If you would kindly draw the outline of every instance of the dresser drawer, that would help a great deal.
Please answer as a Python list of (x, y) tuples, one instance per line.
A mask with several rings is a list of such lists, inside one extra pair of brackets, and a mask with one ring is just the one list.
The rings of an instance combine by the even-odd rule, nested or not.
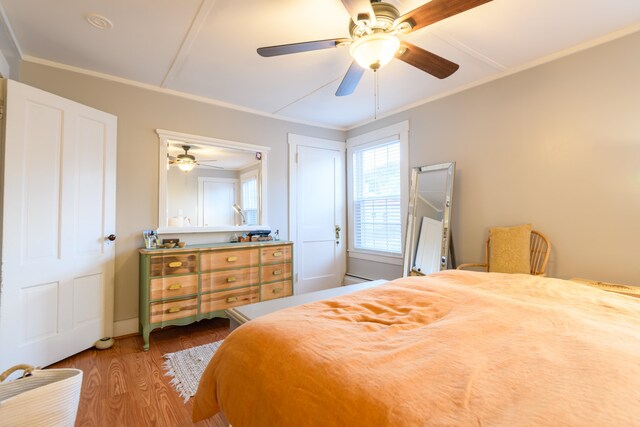
[(217, 271), (209, 273), (201, 273), (201, 291), (202, 293), (251, 285), (257, 285), (259, 281), (259, 267), (252, 267), (248, 268), (237, 269)]
[(239, 267), (257, 266), (259, 262), (259, 250), (257, 249), (241, 250), (228, 250), (202, 253), (200, 259), (200, 271), (210, 271), (216, 269), (221, 269)]
[(189, 254), (157, 255), (151, 256), (150, 261), (150, 277), (164, 276), (178, 274), (185, 274), (197, 272), (197, 256), (194, 252)]
[(261, 261), (263, 264), (287, 261), (291, 261), (291, 245), (285, 246), (271, 246), (261, 249)]
[(291, 263), (278, 263), (280, 264), (266, 265), (261, 267), (261, 278), (262, 282), (266, 282), (281, 281), (284, 279), (290, 279), (292, 270)]
[(286, 281), (278, 282), (262, 285), (261, 290), (261, 301), (269, 300), (283, 297), (292, 295), (292, 289), (291, 280)]
[(198, 294), (198, 276), (194, 274), (195, 275), (178, 276), (174, 276), (163, 278), (156, 278), (150, 280), (149, 294), (150, 300), (154, 300), (165, 299), (188, 295), (194, 294)]
[(259, 294), (258, 286), (253, 286), (234, 290), (217, 292), (202, 295), (200, 301), (200, 313), (206, 313), (252, 303), (257, 302)]
[(186, 299), (167, 302), (150, 303), (150, 322), (151, 324), (163, 322), (197, 315), (197, 297)]

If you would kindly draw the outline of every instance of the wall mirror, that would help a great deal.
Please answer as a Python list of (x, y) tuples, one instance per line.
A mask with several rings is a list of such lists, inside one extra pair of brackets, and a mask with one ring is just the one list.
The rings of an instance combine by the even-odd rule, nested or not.
[(160, 144), (159, 157), (159, 233), (230, 232), (240, 232), (268, 228), (266, 216), (266, 202), (267, 158), (270, 147), (242, 143), (157, 129)]
[(412, 170), (408, 215), (403, 268), (403, 275), (425, 275), (445, 269), (449, 266), (455, 264), (452, 245), (450, 244), (451, 232), (452, 201), (455, 170), (455, 162), (417, 167)]

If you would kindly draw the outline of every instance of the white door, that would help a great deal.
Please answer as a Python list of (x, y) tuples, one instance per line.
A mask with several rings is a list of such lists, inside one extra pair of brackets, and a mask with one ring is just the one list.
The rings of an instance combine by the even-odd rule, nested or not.
[(440, 271), (440, 267), (442, 254), (443, 226), (443, 222), (423, 216), (422, 220), (418, 242), (414, 267), (418, 271), (428, 274)]
[(115, 205), (116, 117), (40, 90), (9, 80), (6, 87), (6, 106), (2, 243), (2, 275), (0, 303), (0, 369), (19, 363), (45, 366), (88, 348), (98, 339), (112, 334), (113, 318), (114, 243), (107, 238), (115, 232)]
[(294, 242), (294, 267), (296, 274), (295, 293), (299, 294), (341, 286), (346, 264), (346, 234), (345, 225), (346, 221), (345, 198), (345, 143), (295, 135), (289, 135), (293, 163), (291, 168), (292, 194), (292, 230), (291, 235)]
[(233, 206), (237, 199), (238, 187), (238, 181), (234, 179), (199, 177), (198, 203), (200, 208), (198, 214), (198, 226), (228, 225), (232, 226), (238, 223)]

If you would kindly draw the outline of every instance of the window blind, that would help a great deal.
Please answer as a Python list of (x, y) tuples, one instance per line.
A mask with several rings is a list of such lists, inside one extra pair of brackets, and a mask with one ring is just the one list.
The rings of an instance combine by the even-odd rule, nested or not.
[(246, 223), (248, 225), (257, 225), (258, 221), (258, 209), (257, 202), (258, 198), (257, 191), (257, 179), (254, 176), (250, 179), (242, 181), (242, 208), (244, 212)]
[(401, 254), (401, 213), (400, 196), (401, 192), (400, 171), (400, 142), (396, 140), (356, 150), (353, 154), (354, 212), (354, 248), (359, 249), (392, 253)]

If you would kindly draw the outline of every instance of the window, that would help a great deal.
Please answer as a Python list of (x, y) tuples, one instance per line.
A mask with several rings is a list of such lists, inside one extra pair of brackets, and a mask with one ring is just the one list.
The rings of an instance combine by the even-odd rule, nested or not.
[(401, 264), (408, 198), (408, 168), (407, 163), (408, 121), (365, 134), (348, 140), (348, 182), (349, 224), (349, 256), (358, 258), (395, 264)]
[(253, 172), (254, 173), (245, 174), (241, 176), (241, 196), (242, 200), (241, 207), (244, 212), (246, 225), (258, 225), (258, 209), (257, 173)]
[(353, 195), (354, 217), (354, 248), (359, 249), (401, 254), (401, 204), (400, 167), (400, 142), (398, 140), (355, 150), (353, 154), (353, 179), (354, 191)]

